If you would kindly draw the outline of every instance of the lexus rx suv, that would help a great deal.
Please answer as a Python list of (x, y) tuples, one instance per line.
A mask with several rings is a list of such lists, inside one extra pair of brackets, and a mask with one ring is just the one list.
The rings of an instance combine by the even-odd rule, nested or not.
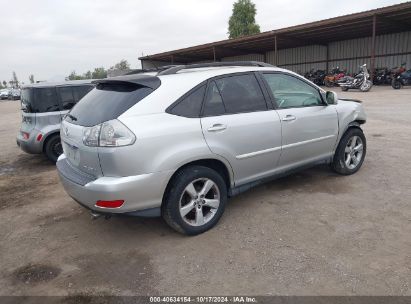
[(64, 188), (73, 199), (92, 212), (93, 216), (119, 214), (142, 216), (161, 216), (175, 230), (190, 235), (202, 233), (215, 225), (222, 215), (228, 198), (263, 182), (316, 164), (327, 163), (339, 174), (348, 175), (359, 171), (366, 153), (366, 140), (360, 127), (367, 119), (360, 101), (338, 99), (335, 93), (327, 92), (293, 72), (257, 62), (234, 62), (175, 66), (153, 75), (129, 75), (95, 81), (96, 87), (79, 102), (64, 118), (60, 131), (64, 153), (58, 158), (57, 167)]

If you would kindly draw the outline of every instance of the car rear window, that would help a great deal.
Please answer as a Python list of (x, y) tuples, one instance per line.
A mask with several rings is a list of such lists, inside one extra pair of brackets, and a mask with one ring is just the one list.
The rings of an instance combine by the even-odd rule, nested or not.
[(133, 83), (100, 83), (76, 104), (65, 119), (71, 123), (83, 126), (93, 126), (109, 120), (115, 119), (138, 102), (140, 101), (154, 91), (153, 89)]
[(56, 87), (49, 87), (47, 88), (31, 88), (23, 89), (21, 96), (21, 101), (24, 111), (31, 113), (39, 113), (59, 111), (60, 107), (56, 92)]

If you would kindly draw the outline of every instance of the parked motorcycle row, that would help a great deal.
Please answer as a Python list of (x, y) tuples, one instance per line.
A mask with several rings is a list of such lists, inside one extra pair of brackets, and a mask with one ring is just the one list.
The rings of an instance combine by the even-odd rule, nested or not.
[(347, 91), (350, 89), (358, 89), (361, 91), (366, 92), (370, 90), (373, 85), (390, 85), (395, 89), (399, 89), (407, 85), (411, 85), (411, 69), (406, 71), (406, 63), (402, 63), (400, 67), (396, 67), (392, 69), (384, 68), (377, 68), (372, 78), (365, 64), (359, 67), (359, 72), (350, 76), (343, 70), (338, 67), (332, 69), (330, 74), (323, 70), (312, 70), (304, 75), (304, 77), (316, 84), (321, 86), (323, 85), (329, 87), (336, 86), (340, 86), (343, 91)]

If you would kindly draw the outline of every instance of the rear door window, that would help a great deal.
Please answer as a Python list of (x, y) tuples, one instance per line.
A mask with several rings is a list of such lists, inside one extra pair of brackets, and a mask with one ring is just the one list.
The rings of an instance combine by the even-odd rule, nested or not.
[(251, 74), (244, 75), (238, 75), (216, 79), (216, 83), (220, 92), (227, 113), (236, 113), (260, 111), (267, 110), (267, 105), (263, 94), (255, 75)]
[(65, 119), (74, 124), (91, 127), (109, 120), (115, 119), (138, 102), (153, 92), (153, 89), (141, 85), (130, 83), (123, 83), (119, 84), (111, 83), (104, 83), (102, 84), (98, 84), (96, 88), (83, 97), (73, 108), (70, 113), (72, 115), (66, 117)]
[(56, 89), (55, 87), (52, 87), (48, 88), (37, 88), (33, 89), (34, 93), (33, 91), (34, 102), (31, 103), (32, 107), (32, 112), (40, 112), (38, 113), (49, 112), (58, 111), (60, 110), (60, 106), (57, 98)]
[(207, 91), (206, 99), (204, 105), (203, 116), (216, 116), (225, 114), (225, 109), (223, 101), (220, 93), (215, 81), (211, 81), (209, 85)]

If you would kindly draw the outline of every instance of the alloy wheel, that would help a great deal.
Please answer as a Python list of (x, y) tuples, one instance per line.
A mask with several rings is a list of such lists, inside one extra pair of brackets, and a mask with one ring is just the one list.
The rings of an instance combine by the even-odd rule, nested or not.
[(344, 161), (347, 168), (351, 170), (355, 169), (360, 163), (362, 159), (363, 155), (363, 144), (362, 139), (358, 136), (354, 136), (349, 139), (344, 152)]
[(217, 184), (210, 179), (206, 178), (201, 178), (193, 181), (186, 186), (180, 198), (179, 207), (180, 214), (184, 222), (192, 226), (201, 226), (209, 222), (216, 214), (220, 204), (220, 192)]

